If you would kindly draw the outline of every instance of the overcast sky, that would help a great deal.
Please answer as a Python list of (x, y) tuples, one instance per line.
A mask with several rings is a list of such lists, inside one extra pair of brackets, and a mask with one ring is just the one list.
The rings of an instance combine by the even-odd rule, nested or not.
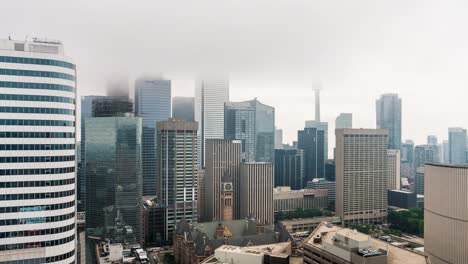
[(174, 80), (173, 95), (193, 96), (193, 80), (197, 74), (213, 72), (229, 73), (231, 82), (230, 98), (234, 101), (256, 98), (276, 108), (276, 125), (284, 130), (284, 142), (296, 140), (297, 130), (303, 128), (304, 120), (314, 118), (313, 82), (322, 82), (322, 119), (330, 123), (330, 143), (334, 144), (334, 121), (339, 112), (353, 112), (355, 127), (375, 127), (375, 99), (382, 93), (397, 93), (403, 98), (403, 139), (412, 139), (419, 144), (424, 143), (428, 134), (436, 134), (440, 140), (446, 139), (448, 126), (468, 127), (468, 34), (468, 1), (396, 0), (381, 1), (373, 0), (316, 0), (247, 0), (243, 1), (217, 0), (168, 1), (121, 0), (39, 1), (6, 0), (1, 2), (0, 37), (22, 39), (26, 36), (46, 37), (61, 40), (67, 53), (77, 63), (79, 95), (104, 94), (107, 81), (115, 75), (128, 77), (130, 83), (141, 74), (161, 75)]

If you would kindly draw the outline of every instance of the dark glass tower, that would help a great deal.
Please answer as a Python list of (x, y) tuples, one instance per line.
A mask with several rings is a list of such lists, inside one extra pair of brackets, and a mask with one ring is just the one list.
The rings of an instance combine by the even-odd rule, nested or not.
[(306, 179), (303, 183), (303, 188), (307, 181), (311, 180), (315, 178), (325, 178), (325, 164), (324, 141), (324, 130), (320, 130), (316, 128), (306, 128), (303, 130), (298, 131), (298, 148), (304, 150), (305, 154), (305, 179)]
[(295, 190), (301, 190), (306, 183), (304, 177), (305, 175), (305, 158), (304, 151), (300, 149), (275, 149), (275, 162), (274, 164), (275, 186), (288, 186)]

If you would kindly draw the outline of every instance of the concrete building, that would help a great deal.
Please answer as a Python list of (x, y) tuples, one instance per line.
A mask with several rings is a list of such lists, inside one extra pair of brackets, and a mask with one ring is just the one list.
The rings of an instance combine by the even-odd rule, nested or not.
[(76, 136), (76, 69), (72, 59), (66, 56), (62, 44), (58, 41), (43, 40), (36, 38), (19, 41), (13, 40), (0, 40), (0, 179), (0, 263), (74, 263), (76, 258), (75, 244), (76, 180), (76, 152), (75, 148)]
[(325, 178), (325, 159), (326, 155), (323, 151), (324, 139), (324, 131), (316, 128), (307, 128), (307, 127), (303, 130), (298, 131), (298, 149), (304, 150), (305, 158), (305, 180), (303, 182), (311, 180), (315, 178)]
[(303, 243), (304, 256), (303, 256), (305, 264), (403, 264), (428, 264), (424, 255), (395, 246), (374, 238), (368, 235), (346, 228), (326, 223), (319, 225)]
[(198, 218), (196, 194), (198, 180), (197, 177), (199, 168), (197, 154), (197, 132), (198, 124), (195, 122), (182, 121), (182, 120), (169, 119), (168, 121), (160, 121), (157, 125), (157, 143), (158, 147), (157, 152), (157, 160), (158, 176), (157, 183), (160, 202), (166, 209), (166, 233), (163, 239), (167, 240), (171, 238), (175, 229), (176, 223), (183, 218), (191, 222), (196, 222)]
[(205, 179), (206, 175), (205, 173), (205, 169), (201, 168), (198, 170), (198, 174), (197, 195), (197, 202), (198, 208), (197, 206), (198, 212), (198, 222), (202, 222), (205, 218), (205, 190)]
[(255, 98), (254, 100), (241, 102), (229, 102), (225, 104), (225, 132), (224, 137), (227, 139), (242, 141), (243, 146), (242, 151), (242, 160), (245, 162), (274, 162), (275, 134), (275, 109), (260, 102)]
[(466, 129), (458, 127), (449, 128), (448, 136), (449, 146), (449, 164), (459, 165), (467, 163), (466, 162), (467, 139), (467, 134)]
[(352, 128), (352, 113), (340, 113), (338, 117), (336, 118), (335, 123), (335, 129), (350, 128)]
[(388, 206), (390, 206), (407, 209), (413, 208), (417, 208), (417, 194), (414, 192), (407, 191), (401, 190), (388, 190)]
[(382, 222), (387, 215), (388, 158), (387, 154), (388, 140), (388, 131), (384, 129), (336, 129), (336, 207), (335, 211), (337, 216), (341, 217), (345, 223), (363, 223)]
[(402, 120), (402, 103), (401, 98), (399, 98), (398, 94), (383, 94), (380, 98), (376, 100), (376, 125), (377, 129), (387, 129), (389, 133), (389, 149), (401, 149), (401, 142)]
[(443, 264), (452, 263), (457, 264), (468, 263), (468, 253), (467, 249), (468, 233), (468, 167), (457, 165), (426, 164), (425, 176), (426, 185), (424, 199), (425, 197), (424, 214), (424, 234), (425, 246), (424, 251), (430, 258), (432, 264)]
[(281, 129), (277, 129), (275, 126), (275, 130), (274, 147), (276, 149), (283, 149), (283, 130)]
[(195, 98), (193, 97), (174, 97), (172, 101), (172, 118), (181, 120), (190, 121), (194, 121), (195, 119), (195, 115), (194, 111), (195, 107)]
[[(225, 139), (208, 139), (205, 143), (206, 148), (205, 157), (206, 163), (204, 185), (205, 183), (204, 221), (213, 221), (239, 219), (240, 215), (239, 207), (240, 201), (240, 170), (242, 145), (241, 141)], [(234, 199), (230, 205), (223, 203), (223, 197), (232, 192)], [(227, 205), (233, 210), (229, 213), (224, 211)], [(226, 187), (231, 189), (226, 189)]]
[(195, 120), (198, 124), (198, 155), (200, 162), (199, 166), (204, 167), (205, 161), (205, 143), (206, 139), (224, 139), (224, 106), (229, 100), (229, 81), (224, 79), (214, 80), (216, 79), (204, 80), (197, 80), (195, 90)]
[(388, 190), (398, 190), (401, 188), (400, 171), (400, 150), (396, 150), (390, 149), (387, 151), (388, 157), (388, 181), (387, 186)]
[(338, 225), (342, 223), (339, 217), (332, 216), (330, 217), (326, 216), (324, 217), (319, 217), (305, 218), (288, 220), (284, 220), (278, 221), (278, 225), (285, 228), (290, 234), (294, 236), (294, 233), (299, 232), (310, 232), (316, 229), (321, 223), (325, 222)]
[(204, 263), (212, 263), (216, 264), (231, 263), (246, 263), (253, 264), (276, 263), (290, 263), (290, 258), (292, 254), (291, 242), (285, 242), (281, 243), (271, 244), (266, 245), (256, 246), (243, 247), (228, 245), (224, 245), (215, 250), (215, 255)]
[(304, 185), (305, 169), (305, 158), (304, 151), (300, 149), (275, 149), (275, 161), (274, 165), (275, 181), (275, 186), (288, 186), (294, 190), (298, 190), (302, 189)]
[(143, 184), (143, 195), (156, 195), (157, 186), (156, 185), (156, 163), (156, 152), (157, 146), (156, 142), (157, 136), (156, 126), (157, 122), (166, 120), (171, 117), (171, 80), (159, 79), (140, 78), (135, 81), (135, 116), (141, 117), (143, 125), (142, 136), (142, 162)]
[(286, 186), (275, 187), (273, 194), (274, 212), (276, 213), (283, 212), (292, 212), (300, 208), (304, 210), (315, 209), (322, 209), (328, 206), (328, 190), (315, 190), (311, 189), (295, 190), (291, 190), (291, 188)]
[(328, 192), (328, 201), (331, 202), (335, 202), (336, 194), (336, 183), (333, 181), (329, 181), (323, 178), (317, 178), (307, 182), (307, 186), (305, 186), (309, 189), (320, 190), (327, 190)]
[(274, 223), (274, 213), (273, 194), (274, 182), (273, 165), (270, 163), (242, 163), (240, 169), (240, 218), (253, 217), (262, 225), (270, 225)]

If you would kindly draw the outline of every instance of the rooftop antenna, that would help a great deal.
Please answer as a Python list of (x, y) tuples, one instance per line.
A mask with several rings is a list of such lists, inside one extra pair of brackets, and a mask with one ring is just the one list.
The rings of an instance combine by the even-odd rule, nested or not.
[(322, 86), (320, 82), (316, 82), (318, 83), (314, 83), (312, 87), (315, 92), (315, 121), (320, 122), (320, 91), (322, 88)]

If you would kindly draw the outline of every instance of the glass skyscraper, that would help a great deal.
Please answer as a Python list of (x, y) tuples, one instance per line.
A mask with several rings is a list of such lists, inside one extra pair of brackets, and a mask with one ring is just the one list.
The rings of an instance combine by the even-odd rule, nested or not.
[(75, 157), (76, 87), (76, 73), (75, 66), (70, 58), (66, 57), (61, 42), (35, 39), (23, 41), (0, 40), (0, 259), (0, 263), (75, 263), (76, 256), (75, 247), (75, 213), (76, 209), (75, 174), (76, 161)]
[(465, 164), (466, 162), (467, 139), (467, 134), (466, 129), (465, 129), (457, 127), (453, 128), (449, 128), (449, 160), (450, 164), (459, 165)]
[(376, 121), (378, 129), (387, 129), (389, 132), (389, 149), (401, 149), (401, 142), (402, 120), (402, 103), (401, 98), (399, 98), (397, 94), (383, 94), (380, 98), (376, 100)]
[(303, 188), (306, 184), (304, 176), (305, 176), (305, 158), (304, 151), (300, 149), (275, 149), (275, 157), (274, 168), (275, 182), (274, 180), (275, 187), (280, 186), (288, 186), (295, 190), (299, 190)]
[(304, 150), (305, 160), (305, 181), (303, 181), (303, 188), (307, 181), (309, 181), (315, 178), (325, 178), (325, 164), (324, 141), (324, 130), (320, 130), (316, 128), (307, 128), (307, 127), (303, 130), (298, 131), (298, 148)]
[(143, 179), (143, 195), (156, 195), (156, 147), (156, 126), (157, 122), (167, 120), (171, 115), (171, 80), (155, 79), (138, 79), (135, 84), (135, 111), (136, 115), (142, 118), (143, 122), (142, 145)]
[(86, 126), (86, 201), (86, 235), (107, 238), (117, 241), (136, 242), (140, 241), (142, 190), (141, 151), (142, 119), (135, 117), (98, 117), (86, 119)]
[(225, 110), (225, 132), (224, 137), (227, 139), (242, 141), (242, 158), (244, 162), (274, 162), (275, 126), (275, 108), (261, 103), (256, 99), (253, 100), (242, 102), (232, 102), (226, 103)]

